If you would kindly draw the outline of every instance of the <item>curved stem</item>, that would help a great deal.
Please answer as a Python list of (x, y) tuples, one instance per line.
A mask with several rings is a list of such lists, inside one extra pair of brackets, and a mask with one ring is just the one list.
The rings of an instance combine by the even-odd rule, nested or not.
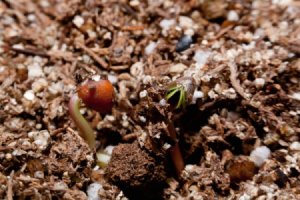
[(71, 98), (69, 102), (69, 109), (70, 115), (79, 130), (80, 136), (87, 142), (91, 149), (93, 149), (95, 145), (95, 136), (94, 131), (90, 125), (82, 115), (80, 112), (80, 100), (77, 94), (74, 94)]
[[(170, 149), (170, 154), (176, 173), (177, 177), (180, 177), (180, 175), (185, 166), (184, 160), (180, 149), (178, 141), (177, 141), (174, 146), (173, 145)], [(171, 138), (176, 141), (177, 140), (176, 131), (174, 126), (172, 122), (170, 121), (168, 121), (168, 130)]]

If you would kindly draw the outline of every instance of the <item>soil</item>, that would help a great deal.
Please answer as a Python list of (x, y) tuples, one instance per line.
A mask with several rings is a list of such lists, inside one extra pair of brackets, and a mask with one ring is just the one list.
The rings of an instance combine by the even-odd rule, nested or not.
[[(0, 5), (0, 199), (171, 199), (300, 199), (300, 3), (295, 0), (274, 0), (270, 1), (252, 0), (187, 0), (123, 1), (105, 0), (1, 0)], [(91, 149), (81, 137), (68, 112), (68, 101), (83, 81), (100, 78), (109, 80), (113, 84), (115, 92), (114, 103), (111, 113), (102, 114), (82, 106), (81, 112), (90, 123), (96, 134), (96, 149)], [(114, 148), (108, 155), (111, 159), (106, 167), (97, 165), (96, 152)], [(179, 107), (180, 93), (167, 100), (167, 94), (177, 85), (183, 85), (186, 97)]]
[(163, 162), (159, 161), (163, 159), (156, 159), (140, 148), (137, 142), (130, 144), (121, 144), (115, 147), (110, 161), (107, 167), (107, 171), (106, 171), (108, 180), (114, 184), (118, 185), (123, 192), (124, 190), (125, 195), (131, 199), (161, 199), (162, 194), (163, 184), (167, 178), (166, 175)]

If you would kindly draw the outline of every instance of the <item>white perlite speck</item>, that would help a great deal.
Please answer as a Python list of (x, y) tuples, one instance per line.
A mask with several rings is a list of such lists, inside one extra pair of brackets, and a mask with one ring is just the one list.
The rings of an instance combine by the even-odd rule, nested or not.
[(152, 41), (146, 46), (145, 50), (145, 54), (149, 55), (149, 54), (153, 53), (153, 52), (157, 46), (158, 42), (154, 42)]
[(193, 20), (191, 18), (184, 16), (180, 16), (179, 19), (179, 26), (182, 28), (192, 28), (194, 24)]
[(28, 90), (24, 93), (23, 97), (24, 95), (24, 98), (30, 101), (33, 101), (35, 97), (35, 95), (33, 91), (34, 90)]
[(134, 76), (135, 77), (142, 77), (142, 76), (144, 73), (144, 64), (141, 62), (137, 62), (133, 64), (130, 68), (130, 74)]
[(275, 4), (282, 6), (290, 5), (292, 2), (292, 0), (272, 0), (272, 3)]
[(168, 31), (171, 26), (175, 25), (176, 22), (175, 19), (169, 19), (171, 20), (167, 19), (162, 19), (164, 20), (161, 20), (159, 24), (161, 28), (162, 28), (164, 32)]
[(84, 20), (81, 16), (77, 15), (76, 15), (73, 20), (72, 22), (73, 22), (75, 26), (79, 28), (84, 24)]
[(101, 188), (102, 190), (102, 185), (99, 183), (93, 183), (89, 185), (86, 191), (88, 198), (88, 200), (99, 200), (101, 199), (98, 194), (98, 192)]
[(232, 10), (230, 10), (227, 15), (227, 20), (230, 21), (238, 21), (239, 19), (238, 13), (236, 11)]
[(170, 73), (176, 73), (174, 74), (178, 73), (182, 73), (186, 68), (187, 70), (187, 66), (181, 63), (177, 63), (179, 64), (172, 65), (169, 70)]
[(167, 143), (166, 142), (163, 146), (164, 151), (165, 150), (169, 150), (167, 149), (171, 148), (171, 145)]
[(199, 50), (197, 51), (196, 52), (193, 58), (193, 60), (197, 61), (196, 62), (196, 67), (197, 69), (201, 69), (207, 62), (207, 61), (211, 54), (211, 52)]
[(238, 96), (237, 95), (234, 89), (232, 88), (228, 88), (230, 89), (226, 89), (222, 91), (222, 95), (223, 95), (228, 98), (230, 99), (234, 99)]
[(290, 146), (290, 148), (291, 150), (300, 151), (300, 142), (297, 141), (293, 142)]
[(103, 152), (109, 154), (107, 155), (112, 155), (113, 150), (115, 146), (112, 145), (108, 145), (103, 151)]
[(32, 87), (31, 85), (33, 91), (35, 92), (39, 92), (41, 91), (48, 86), (48, 83), (46, 79), (42, 78), (38, 79), (34, 82), (32, 83)]
[(252, 198), (247, 194), (243, 194), (243, 195), (239, 197), (239, 200), (249, 200)]
[(67, 190), (68, 188), (67, 184), (62, 181), (58, 182), (55, 182), (53, 188), (53, 190), (59, 190), (57, 191), (63, 190)]
[(140, 98), (143, 98), (147, 96), (147, 92), (148, 91), (144, 90), (140, 92), (139, 95)]
[(35, 144), (37, 145), (40, 150), (42, 150), (46, 149), (47, 145), (48, 145), (48, 141), (50, 137), (50, 135), (48, 131), (46, 130), (41, 130), (43, 131), (35, 132), (30, 132), (28, 133), (28, 137), (33, 139)]
[(40, 65), (36, 62), (30, 65), (28, 65), (28, 76), (29, 78), (40, 77), (44, 75), (43, 71)]
[(254, 81), (255, 86), (256, 88), (260, 88), (264, 86), (265, 84), (265, 80), (262, 78), (256, 78)]
[(143, 116), (139, 116), (139, 120), (144, 123), (147, 121), (145, 117)]
[(196, 103), (197, 99), (202, 98), (204, 97), (204, 93), (202, 91), (198, 91), (196, 90), (193, 95), (192, 99), (192, 103)]
[(44, 179), (44, 172), (42, 171), (37, 171), (35, 172), (34, 173), (34, 177), (40, 179)]
[(160, 105), (162, 106), (166, 106), (166, 102), (167, 103), (165, 99), (161, 99), (159, 102)]
[(101, 76), (97, 74), (95, 75), (94, 75), (90, 78), (94, 81), (99, 81), (101, 78)]
[(269, 157), (271, 153), (270, 149), (268, 147), (264, 146), (259, 146), (261, 147), (258, 147), (251, 152), (250, 156), (250, 160), (252, 160), (257, 167), (263, 166), (262, 165)]
[(295, 92), (297, 93), (293, 93), (290, 97), (296, 100), (300, 101), (300, 92)]
[(112, 74), (108, 74), (107, 77), (108, 80), (114, 85), (118, 83), (118, 77), (116, 75)]

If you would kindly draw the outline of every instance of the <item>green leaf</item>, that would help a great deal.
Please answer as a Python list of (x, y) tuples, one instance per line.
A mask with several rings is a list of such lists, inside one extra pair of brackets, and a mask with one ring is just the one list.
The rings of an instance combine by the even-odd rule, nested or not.
[(166, 96), (167, 101), (168, 100), (173, 96), (179, 91), (179, 88), (177, 87), (173, 87), (175, 88), (171, 88), (168, 92)]
[(183, 107), (184, 108), (186, 104), (186, 93), (183, 86), (181, 84), (180, 86), (176, 86), (169, 89), (167, 93), (166, 98), (168, 100), (172, 98), (173, 96), (179, 92), (179, 98), (175, 108), (178, 109), (181, 107)]

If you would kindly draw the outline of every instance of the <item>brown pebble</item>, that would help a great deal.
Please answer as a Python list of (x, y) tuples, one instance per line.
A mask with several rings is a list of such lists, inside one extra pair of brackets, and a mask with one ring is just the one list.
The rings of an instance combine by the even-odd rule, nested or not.
[(233, 182), (239, 182), (244, 181), (250, 179), (254, 176), (256, 172), (256, 168), (253, 162), (248, 159), (249, 158), (242, 157), (238, 157), (227, 165), (227, 169), (226, 171), (229, 175), (232, 183)]

